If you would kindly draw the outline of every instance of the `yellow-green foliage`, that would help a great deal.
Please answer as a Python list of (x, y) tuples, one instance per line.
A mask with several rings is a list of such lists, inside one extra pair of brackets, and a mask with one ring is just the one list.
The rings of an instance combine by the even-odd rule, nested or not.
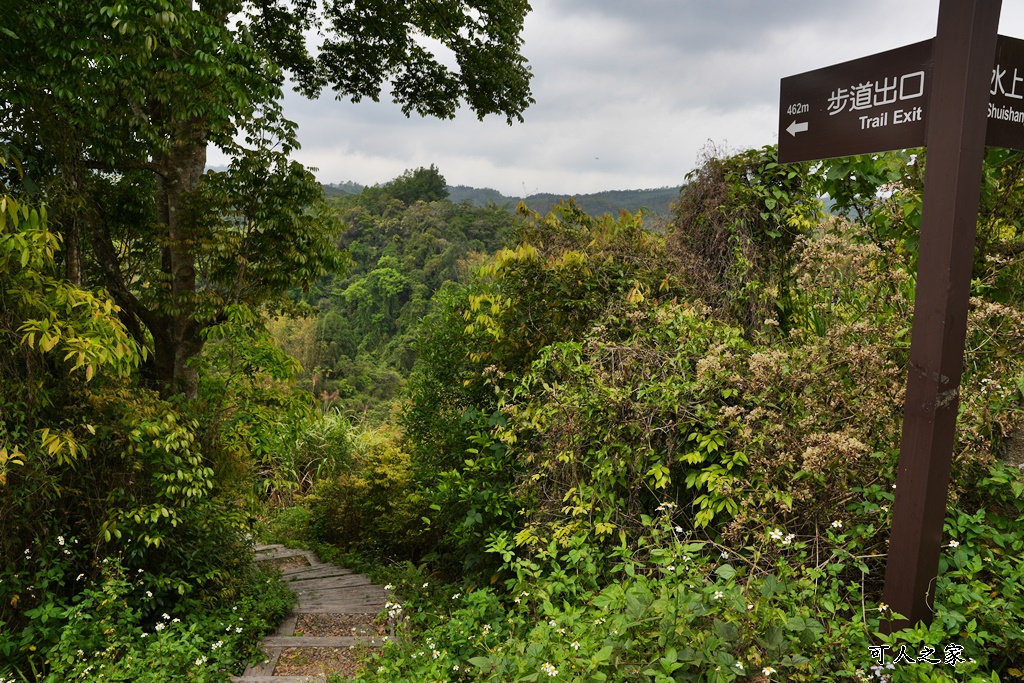
[(428, 551), (430, 542), (435, 540), (423, 518), (430, 511), (427, 503), (418, 491), (407, 446), (401, 432), (389, 424), (353, 434), (350, 465), (341, 473), (320, 480), (309, 502), (314, 518), (311, 531), (315, 539), (349, 549), (358, 549), (381, 557), (416, 558)]
[(119, 555), (143, 590), (131, 600), (146, 618), (183, 597), (214, 599), (232, 593), (238, 570), (250, 557), (239, 532), (241, 517), (227, 491), (216, 486), (212, 459), (201, 447), (199, 423), (133, 380), (132, 372), (146, 353), (127, 333), (117, 309), (103, 292), (86, 290), (63, 278), (57, 262), (61, 240), (46, 227), (46, 211), (0, 196), (0, 373), (0, 500), (0, 678), (16, 667), (27, 674), (34, 667), (44, 674), (45, 650), (60, 634), (73, 601), (92, 579), (99, 579), (103, 557)]

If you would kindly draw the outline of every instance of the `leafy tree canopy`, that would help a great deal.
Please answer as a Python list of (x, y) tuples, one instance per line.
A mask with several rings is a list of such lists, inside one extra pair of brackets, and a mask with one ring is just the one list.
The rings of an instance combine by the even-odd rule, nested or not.
[(384, 186), (387, 192), (408, 205), (420, 201), (430, 202), (445, 199), (449, 196), (445, 179), (433, 164), (429, 169), (420, 167), (413, 171), (407, 171)]
[[(224, 321), (226, 307), (236, 304), (262, 305), (342, 264), (326, 245), (337, 225), (317, 206), (323, 194), (309, 172), (286, 158), (297, 145), (295, 124), (282, 117), (280, 101), (287, 74), (302, 93), (313, 98), (329, 87), (338, 98), (378, 100), (385, 86), (404, 112), (451, 118), (463, 102), (479, 116), (502, 113), (511, 124), (533, 100), (529, 90), (530, 70), (520, 52), (522, 23), (530, 6), (524, 0), (487, 1), (331, 2), (256, 0), (121, 0), (114, 2), (51, 0), (28, 4), (0, 0), (0, 70), (0, 140), (20, 150), (26, 175), (50, 198), (52, 224), (65, 241), (68, 277), (74, 282), (92, 278), (108, 288), (134, 338), (154, 350), (147, 374), (161, 391), (195, 396), (198, 383), (190, 360), (202, 351), (204, 329)], [(227, 173), (203, 175), (207, 146), (212, 143), (234, 158)], [(426, 44), (438, 44), (446, 54), (442, 59)], [(315, 28), (320, 45), (306, 44)]]

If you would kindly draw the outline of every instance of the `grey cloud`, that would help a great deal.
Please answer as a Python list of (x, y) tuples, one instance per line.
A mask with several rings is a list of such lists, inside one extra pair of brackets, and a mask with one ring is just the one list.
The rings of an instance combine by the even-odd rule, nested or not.
[[(355, 180), (366, 183), (384, 181), (411, 167), (436, 163), (451, 183), (490, 186), (512, 195), (527, 191), (586, 192), (605, 189), (679, 185), (709, 140), (735, 149), (776, 142), (779, 78), (927, 38), (934, 32), (938, 0), (867, 1), (791, 0), (536, 0), (526, 26), (524, 51), (533, 68), (535, 105), (525, 112), (526, 123), (509, 128), (500, 117), (479, 122), (465, 110), (453, 122), (407, 118), (392, 104), (334, 102), (330, 97), (312, 103), (290, 94), (285, 102), (285, 114), (299, 123), (303, 147), (297, 158), (320, 168), (323, 181)], [(1004, 2), (1002, 32), (1024, 37), (1024, 3)]]

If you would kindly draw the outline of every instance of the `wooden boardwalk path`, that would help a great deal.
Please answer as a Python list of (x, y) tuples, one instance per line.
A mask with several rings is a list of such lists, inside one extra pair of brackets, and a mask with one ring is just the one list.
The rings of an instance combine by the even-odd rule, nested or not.
[[(275, 674), (275, 670), (281, 669), (282, 655), (297, 654), (298, 659), (320, 660), (319, 654), (337, 653), (355, 646), (380, 646), (386, 637), (375, 633), (369, 628), (370, 620), (384, 609), (386, 602), (395, 598), (382, 587), (373, 584), (369, 578), (345, 568), (319, 561), (311, 551), (290, 549), (279, 544), (256, 547), (256, 561), (283, 564), (283, 578), (298, 598), (298, 603), (286, 617), (275, 633), (262, 639), (262, 647), (268, 658), (261, 665), (247, 667), (242, 676), (231, 678), (237, 683), (312, 683), (325, 681), (328, 670), (303, 675)], [(303, 635), (310, 627), (301, 624), (319, 624), (322, 631), (324, 622), (342, 622), (346, 624), (353, 619), (361, 625), (350, 629), (351, 635), (337, 635), (338, 628), (328, 628), (332, 635)], [(302, 627), (302, 632), (296, 633), (297, 626)]]

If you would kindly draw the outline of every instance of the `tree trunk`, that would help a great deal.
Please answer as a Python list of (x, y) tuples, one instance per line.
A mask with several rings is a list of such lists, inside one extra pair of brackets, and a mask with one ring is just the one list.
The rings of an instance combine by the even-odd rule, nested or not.
[(108, 291), (122, 310), (121, 318), (134, 339), (141, 344), (148, 342), (141, 325), (149, 331), (154, 351), (142, 369), (143, 375), (164, 397), (182, 393), (190, 400), (196, 398), (198, 390), (198, 374), (188, 362), (201, 353), (204, 343), (201, 333), (207, 323), (196, 320), (196, 243), (181, 206), (185, 196), (197, 188), (206, 164), (206, 143), (174, 142), (171, 153), (153, 160), (157, 180), (155, 197), (158, 217), (166, 240), (160, 266), (169, 283), (169, 300), (151, 309), (143, 306), (124, 279), (114, 242), (107, 228), (101, 221), (93, 220), (87, 224), (96, 259), (103, 269)]
[(64, 245), (66, 272), (66, 277), (69, 282), (78, 287), (82, 287), (82, 274), (80, 244), (80, 232), (77, 218), (72, 218), (69, 222), (65, 229), (64, 238)]
[(185, 196), (197, 188), (206, 163), (206, 145), (188, 142), (176, 142), (169, 154), (155, 160), (161, 171), (157, 176), (156, 200), (159, 221), (166, 227), (167, 242), (162, 259), (162, 268), (170, 280), (171, 313), (164, 318), (159, 334), (151, 328), (155, 343), (155, 365), (158, 370), (161, 393), (170, 394), (182, 392), (189, 399), (196, 398), (198, 387), (197, 371), (187, 363), (202, 351), (204, 342), (201, 335), (203, 325), (195, 319), (196, 259), (194, 236), (182, 212), (182, 202)]

